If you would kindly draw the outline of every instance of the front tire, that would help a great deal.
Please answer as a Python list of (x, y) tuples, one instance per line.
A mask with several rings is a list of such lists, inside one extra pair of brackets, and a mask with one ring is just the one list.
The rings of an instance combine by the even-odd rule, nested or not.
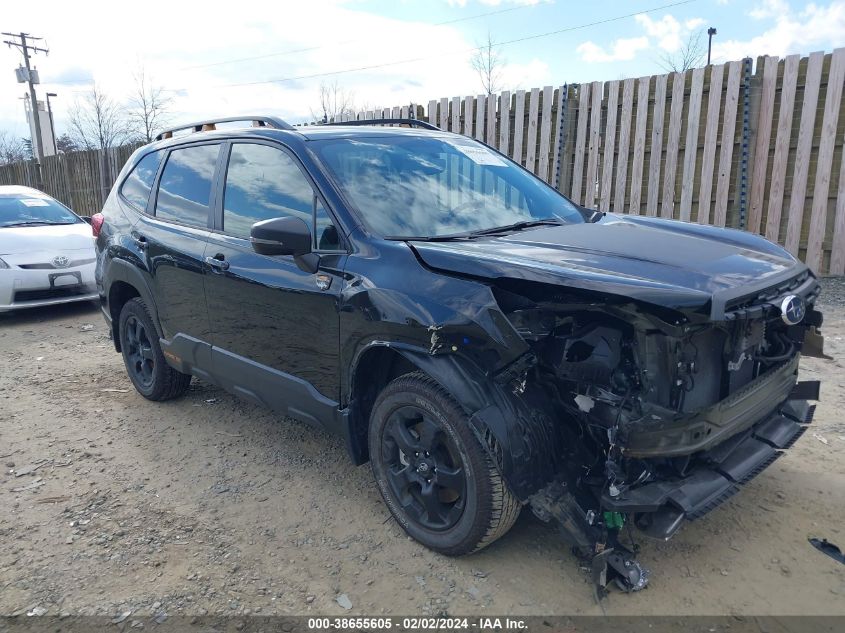
[(447, 391), (428, 376), (419, 372), (398, 377), (384, 389), (375, 402), (370, 420), (369, 441), (370, 458), (376, 483), (391, 513), (409, 535), (430, 549), (451, 556), (468, 554), (482, 549), (505, 534), (513, 526), (522, 506), (508, 489), (493, 461), (471, 429), (467, 415)]
[(144, 302), (139, 298), (133, 298), (126, 302), (121, 311), (119, 318), (119, 334), (122, 354), (129, 378), (138, 392), (147, 399), (155, 401), (169, 400), (183, 395), (190, 384), (191, 376), (177, 371), (168, 365), (164, 358), (155, 326)]

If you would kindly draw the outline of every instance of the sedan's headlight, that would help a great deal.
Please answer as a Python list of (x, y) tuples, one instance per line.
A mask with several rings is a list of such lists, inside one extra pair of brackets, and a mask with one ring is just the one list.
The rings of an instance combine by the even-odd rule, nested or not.
[(1, 258), (0, 259), (0, 269), (6, 269), (10, 268), (8, 264)]

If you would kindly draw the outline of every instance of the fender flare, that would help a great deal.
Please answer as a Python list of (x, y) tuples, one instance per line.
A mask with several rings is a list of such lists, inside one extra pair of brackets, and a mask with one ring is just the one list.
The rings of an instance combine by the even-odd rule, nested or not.
[[(164, 338), (162, 327), (159, 319), (157, 305), (144, 275), (137, 267), (122, 259), (112, 259), (106, 277), (108, 281), (104, 289), (107, 300), (110, 296), (112, 285), (118, 281), (126, 283), (137, 290), (141, 298), (149, 308), (153, 322), (159, 337)], [(118, 344), (117, 331), (118, 326), (117, 319), (113, 317), (111, 325), (113, 337), (116, 345)], [(111, 313), (111, 306), (109, 301), (109, 310)]]
[(467, 359), (454, 354), (433, 355), (425, 351), (405, 346), (391, 345), (406, 360), (437, 382), (453, 396), (467, 413), (473, 432), (493, 460), (512, 493), (524, 502), (533, 494), (556, 476), (560, 468), (561, 444), (551, 417), (528, 399), (509, 391), (507, 386), (498, 384), (492, 376)]

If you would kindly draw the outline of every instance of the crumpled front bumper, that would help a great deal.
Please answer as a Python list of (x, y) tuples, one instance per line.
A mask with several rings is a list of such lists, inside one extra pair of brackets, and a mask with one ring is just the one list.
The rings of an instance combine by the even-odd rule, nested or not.
[(637, 526), (649, 536), (666, 539), (672, 536), (685, 519), (691, 520), (701, 517), (737, 492), (741, 487), (771, 464), (804, 433), (814, 414), (815, 406), (803, 399), (789, 399), (761, 421), (696, 457), (699, 466), (683, 478), (654, 481), (626, 491), (614, 497), (605, 491), (601, 505), (607, 510), (634, 514)]
[(679, 416), (673, 412), (652, 407), (652, 413), (643, 424), (630, 427), (625, 443), (626, 456), (641, 458), (679, 456), (688, 455), (715, 448), (737, 433), (747, 429), (768, 415), (774, 403), (785, 401), (796, 384), (800, 356), (796, 354), (793, 358), (741, 388), (723, 400), (693, 415)]

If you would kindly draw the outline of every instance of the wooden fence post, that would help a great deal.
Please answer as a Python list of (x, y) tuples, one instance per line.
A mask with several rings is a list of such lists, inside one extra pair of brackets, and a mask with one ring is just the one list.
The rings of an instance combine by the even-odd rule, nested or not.
[(568, 85), (566, 84), (559, 87), (556, 103), (557, 111), (557, 118), (556, 135), (554, 145), (555, 150), (554, 165), (553, 171), (554, 175), (552, 184), (554, 188), (560, 191), (562, 182), (561, 172), (568, 167), (564, 153), (564, 148), (566, 144), (566, 126), (568, 122), (566, 117), (568, 104)]

